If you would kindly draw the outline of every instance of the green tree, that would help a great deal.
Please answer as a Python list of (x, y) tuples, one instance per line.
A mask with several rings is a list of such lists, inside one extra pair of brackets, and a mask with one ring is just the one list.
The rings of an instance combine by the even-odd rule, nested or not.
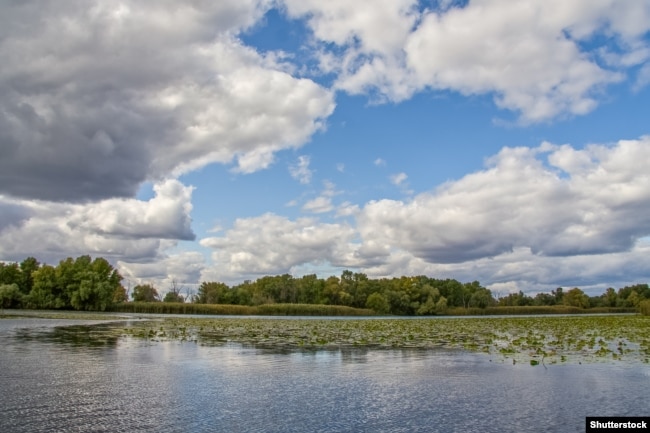
[(630, 295), (627, 298), (627, 302), (629, 306), (637, 308), (643, 299), (636, 291), (632, 291)]
[(323, 294), (325, 299), (325, 303), (329, 305), (339, 305), (339, 293), (340, 291), (339, 278), (335, 276), (331, 276), (326, 279), (323, 289)]
[(148, 284), (144, 284), (142, 285), (136, 285), (133, 289), (132, 298), (134, 302), (156, 302), (160, 301), (159, 295), (156, 289), (152, 285)]
[(578, 288), (572, 288), (564, 294), (563, 299), (563, 303), (568, 306), (571, 306), (583, 308), (589, 308), (589, 298), (583, 291)]
[(618, 296), (614, 288), (609, 287), (606, 291), (602, 296), (604, 305), (608, 306), (609, 307), (615, 307), (617, 303), (618, 297)]
[(183, 296), (179, 293), (172, 291), (170, 291), (165, 294), (163, 301), (164, 302), (184, 303), (184, 299)]
[(425, 302), (419, 305), (419, 306), (416, 312), (417, 315), (428, 315), (435, 314), (436, 310), (436, 304), (433, 297), (429, 296)]
[(563, 302), (564, 293), (562, 287), (558, 287), (556, 290), (552, 290), (551, 293), (555, 298), (555, 304), (559, 305), (564, 303)]
[(323, 297), (324, 280), (318, 278), (316, 274), (310, 274), (304, 276), (300, 279), (297, 282), (299, 288), (298, 299), (298, 303), (315, 304), (321, 304), (325, 303), (325, 299)]
[(647, 299), (640, 302), (638, 308), (640, 313), (645, 316), (650, 316), (650, 299)]
[(386, 298), (382, 294), (378, 293), (373, 293), (367, 297), (366, 303), (365, 307), (373, 310), (379, 314), (385, 314), (389, 312), (390, 306)]
[(503, 306), (523, 306), (534, 305), (534, 299), (526, 295), (520, 290), (518, 293), (511, 293), (506, 296), (499, 299), (498, 305)]
[(447, 304), (447, 300), (445, 297), (441, 296), (437, 302), (436, 304), (436, 308), (435, 310), (437, 314), (444, 314), (447, 310), (448, 306)]
[(21, 292), (26, 295), (30, 293), (33, 286), (33, 273), (40, 268), (40, 264), (37, 259), (33, 257), (29, 257), (24, 260), (19, 265), (21, 272), (21, 280), (19, 286)]
[(225, 283), (219, 282), (202, 282), (198, 290), (197, 303), (206, 304), (222, 304), (231, 303), (229, 297), (230, 288)]
[(6, 263), (0, 262), (0, 284), (4, 284), (8, 285), (15, 284), (18, 286), (20, 286), (22, 278), (20, 267), (17, 263)]
[(18, 285), (14, 283), (15, 284), (4, 284), (0, 285), (0, 308), (20, 308), (22, 305), (24, 295), (20, 291)]
[(474, 307), (482, 308), (486, 308), (494, 304), (495, 302), (489, 289), (484, 288), (480, 287), (471, 295), (469, 302), (469, 306)]
[(540, 306), (549, 306), (554, 305), (556, 304), (556, 300), (555, 296), (552, 295), (547, 293), (538, 293), (533, 299), (533, 304), (531, 305)]
[(115, 293), (121, 286), (122, 277), (105, 258), (97, 258), (91, 261), (89, 256), (80, 256), (74, 263), (75, 273), (73, 277), (74, 281), (68, 288), (70, 295), (70, 303), (72, 307), (78, 310), (105, 311), (112, 304)]
[(57, 283), (57, 275), (56, 270), (53, 266), (45, 265), (32, 274), (33, 280), (33, 286), (28, 297), (28, 304), (34, 308), (43, 309), (59, 309), (67, 307), (63, 297), (63, 291)]
[(121, 285), (119, 285), (115, 290), (114, 294), (113, 295), (113, 303), (119, 303), (128, 302), (128, 297), (126, 288), (125, 288)]

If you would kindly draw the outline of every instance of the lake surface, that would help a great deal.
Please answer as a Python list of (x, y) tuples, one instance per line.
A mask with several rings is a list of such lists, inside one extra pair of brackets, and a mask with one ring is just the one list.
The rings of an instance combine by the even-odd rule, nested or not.
[(621, 363), (532, 366), (483, 354), (444, 350), (381, 350), (355, 349), (308, 351), (279, 351), (232, 344), (206, 347), (194, 342), (153, 342), (116, 335), (102, 339), (86, 337), (118, 325), (66, 320), (0, 319), (0, 432), (210, 432), (584, 432), (585, 416), (648, 416), (649, 412), (650, 366), (639, 363)]

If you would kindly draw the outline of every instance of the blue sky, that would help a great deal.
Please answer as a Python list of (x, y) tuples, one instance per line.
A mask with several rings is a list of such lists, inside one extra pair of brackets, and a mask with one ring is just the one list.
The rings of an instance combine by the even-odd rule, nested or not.
[(25, 2), (0, 6), (0, 52), (4, 65), (0, 83), (0, 260), (19, 260), (30, 255), (49, 263), (80, 254), (108, 257), (130, 283), (151, 282), (164, 292), (173, 280), (192, 288), (205, 279), (232, 283), (278, 273), (332, 275), (349, 268), (376, 277), (424, 274), (434, 277), (478, 280), (496, 293), (548, 291), (559, 286), (578, 286), (591, 293), (650, 279), (650, 180), (646, 164), (650, 157), (650, 1), (527, 1), (485, 0), (468, 2), (385, 0), (380, 4), (302, 1), (230, 1), (176, 5), (159, 2), (146, 7), (135, 1), (78, 2), (66, 0), (42, 7)]

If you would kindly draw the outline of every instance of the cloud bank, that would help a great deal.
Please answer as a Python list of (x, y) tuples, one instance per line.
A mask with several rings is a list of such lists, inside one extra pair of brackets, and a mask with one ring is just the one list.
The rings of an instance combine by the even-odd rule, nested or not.
[(214, 162), (229, 163), (234, 160), (238, 171), (249, 173), (269, 166), (276, 151), (302, 146), (334, 110), (333, 93), (308, 79), (293, 77), (290, 66), (272, 53), (263, 56), (242, 44), (235, 35), (254, 24), (270, 6), (265, 2), (248, 1), (198, 2), (172, 6), (166, 3), (147, 4), (136, 1), (86, 1), (65, 0), (44, 5), (31, 2), (15, 2), (4, 6), (0, 25), (0, 56), (4, 61), (0, 76), (0, 193), (18, 197), (58, 201), (91, 201), (114, 197), (132, 197), (143, 180), (158, 181), (170, 175), (178, 175)]
[[(648, 44), (643, 38), (650, 29), (650, 5), (646, 2), (606, 0), (592, 1), (535, 0), (514, 3), (507, 0), (477, 0), (466, 2), (438, 2), (438, 8), (423, 9), (417, 0), (380, 1), (371, 8), (360, 2), (301, 0), (284, 0), (290, 17), (306, 19), (316, 44), (321, 47), (318, 56), (322, 70), (336, 73), (336, 87), (352, 94), (368, 94), (379, 100), (402, 101), (423, 90), (453, 91), (466, 95), (492, 94), (497, 106), (520, 113), (521, 122), (539, 122), (563, 115), (581, 115), (594, 110), (604, 86), (624, 80), (624, 70), (647, 62), (650, 55)], [(608, 42), (600, 46), (594, 41), (601, 35), (607, 35)], [(647, 74), (643, 73), (638, 79), (643, 83)]]
[(201, 244), (215, 249), (215, 272), (222, 267), (236, 273), (288, 272), (296, 266), (327, 261), (337, 266), (360, 269), (374, 276), (386, 276), (424, 273), (458, 278), (464, 276), (490, 284), (529, 281), (533, 285), (570, 283), (595, 284), (604, 280), (625, 280), (625, 269), (643, 272), (642, 258), (650, 246), (644, 238), (650, 235), (650, 178), (644, 166), (650, 158), (650, 136), (635, 140), (623, 140), (611, 145), (589, 145), (583, 149), (545, 143), (535, 148), (505, 148), (487, 160), (485, 169), (416, 196), (409, 201), (381, 200), (368, 202), (353, 213), (355, 224), (327, 224), (310, 219), (294, 221), (275, 215), (240, 220), (222, 236), (203, 240)]

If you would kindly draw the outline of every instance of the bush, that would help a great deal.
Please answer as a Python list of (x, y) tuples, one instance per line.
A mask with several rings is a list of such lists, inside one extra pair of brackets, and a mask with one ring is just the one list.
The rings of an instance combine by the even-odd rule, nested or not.
[(22, 304), (23, 299), (23, 295), (16, 284), (4, 284), (0, 286), (0, 308), (20, 308)]
[(639, 303), (638, 309), (641, 314), (645, 316), (650, 316), (650, 300), (644, 300)]

